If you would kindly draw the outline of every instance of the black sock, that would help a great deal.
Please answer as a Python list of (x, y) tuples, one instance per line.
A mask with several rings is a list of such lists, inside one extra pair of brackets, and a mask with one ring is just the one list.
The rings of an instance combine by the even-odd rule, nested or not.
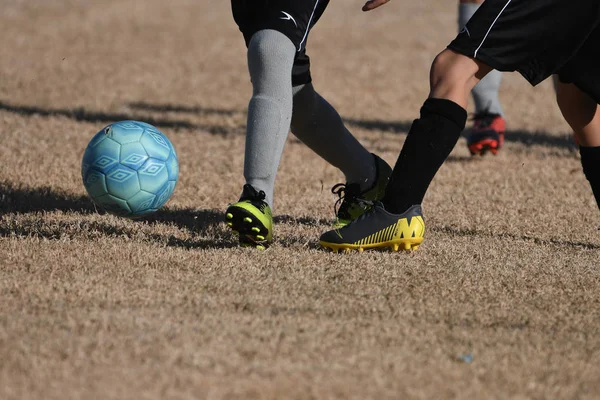
[(383, 200), (384, 206), (389, 212), (398, 214), (403, 212), (413, 205), (421, 203), (433, 178), (456, 144), (466, 124), (467, 114), (466, 110), (450, 100), (429, 98), (422, 106), (420, 119), (414, 121), (395, 166)]
[(584, 173), (592, 188), (598, 206), (600, 207), (600, 147), (580, 147), (581, 161)]

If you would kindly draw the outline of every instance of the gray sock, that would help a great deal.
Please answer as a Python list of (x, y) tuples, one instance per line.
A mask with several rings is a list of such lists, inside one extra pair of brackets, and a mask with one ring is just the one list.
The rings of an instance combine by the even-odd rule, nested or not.
[(374, 158), (347, 129), (337, 111), (322, 97), (315, 91), (312, 84), (293, 87), (293, 115), (291, 125), (292, 133), (296, 136), (311, 149), (329, 163), (342, 171), (347, 182), (360, 184), (363, 190), (371, 187), (376, 177), (376, 170)]
[[(474, 100), (476, 114), (486, 112), (503, 115), (503, 110), (498, 95), (502, 74), (500, 71), (493, 70), (476, 85), (471, 92)], [(464, 4), (459, 4), (459, 15), (458, 22), (460, 31), (480, 6), (479, 4), (469, 3)]]
[(292, 41), (281, 33), (273, 30), (263, 30), (254, 34), (248, 46), (248, 66), (253, 88), (253, 95), (249, 103), (248, 110), (244, 168), (244, 175), (246, 182), (252, 185), (256, 190), (265, 192), (266, 197), (265, 201), (272, 207), (275, 178), (290, 126), (292, 111), (292, 93), (291, 72), (296, 52), (296, 48)]

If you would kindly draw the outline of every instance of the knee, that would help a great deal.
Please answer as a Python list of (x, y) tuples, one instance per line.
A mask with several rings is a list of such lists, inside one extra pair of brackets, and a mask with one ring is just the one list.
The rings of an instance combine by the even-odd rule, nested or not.
[(296, 50), (294, 44), (283, 34), (274, 30), (262, 30), (255, 33), (248, 44), (248, 65), (251, 76), (271, 71), (279, 71), (283, 70), (291, 74), (293, 64)]
[(565, 119), (571, 126), (574, 130), (576, 134), (594, 119), (597, 109), (597, 104), (592, 98), (580, 90), (573, 84), (566, 84), (558, 81), (555, 87), (556, 93), (556, 97), (558, 105)]
[(459, 93), (462, 95), (470, 92), (477, 83), (481, 79), (492, 70), (490, 67), (474, 59), (447, 49), (446, 49), (435, 58), (432, 65), (430, 74), (431, 94), (435, 97), (447, 97), (452, 93), (456, 94)]
[(443, 89), (449, 90), (465, 86), (473, 74), (463, 68), (462, 69), (461, 61), (458, 55), (448, 50), (445, 50), (437, 55), (433, 61), (430, 73), (430, 82), (432, 91)]

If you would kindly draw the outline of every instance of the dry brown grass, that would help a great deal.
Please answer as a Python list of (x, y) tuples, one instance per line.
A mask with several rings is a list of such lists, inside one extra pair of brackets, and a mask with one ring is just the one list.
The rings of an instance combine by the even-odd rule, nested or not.
[[(336, 255), (318, 249), (317, 238), (332, 219), (332, 198), (327, 189), (342, 177), (292, 138), (286, 147), (276, 189), (276, 244), (265, 252), (239, 249), (220, 221), (220, 211), (237, 196), (242, 183), (244, 111), (250, 92), (242, 40), (230, 18), (227, 1), (155, 0), (90, 2), (82, 0), (14, 1), (2, 5), (0, 60), (0, 304), (0, 399), (164, 399), (397, 398), (600, 399), (600, 248), (598, 212), (547, 82), (532, 90), (515, 74), (505, 75), (502, 93), (511, 130), (506, 147), (498, 156), (471, 160), (462, 140), (434, 182), (424, 204), (429, 231), (424, 245), (414, 254), (382, 252)], [(363, 143), (393, 163), (408, 125), (427, 93), (428, 64), (455, 32), (455, 3), (433, 0), (420, 2), (391, 2), (385, 11), (362, 15), (359, 3), (335, 1), (309, 40), (315, 86), (339, 109)], [(96, 213), (79, 180), (80, 157), (89, 138), (107, 122), (127, 118), (146, 120), (159, 126), (171, 138), (180, 156), (181, 178), (169, 206), (147, 221), (135, 222)]]

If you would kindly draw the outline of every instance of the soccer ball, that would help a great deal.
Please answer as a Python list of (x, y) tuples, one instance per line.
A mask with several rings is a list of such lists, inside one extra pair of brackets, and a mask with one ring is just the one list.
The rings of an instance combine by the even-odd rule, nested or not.
[(176, 153), (168, 138), (155, 127), (146, 123), (137, 121), (121, 121), (106, 126), (93, 137), (85, 151), (82, 162), (82, 179), (87, 192), (96, 204), (112, 214), (133, 218), (145, 215), (156, 211), (166, 203), (174, 191), (178, 177), (179, 168)]

